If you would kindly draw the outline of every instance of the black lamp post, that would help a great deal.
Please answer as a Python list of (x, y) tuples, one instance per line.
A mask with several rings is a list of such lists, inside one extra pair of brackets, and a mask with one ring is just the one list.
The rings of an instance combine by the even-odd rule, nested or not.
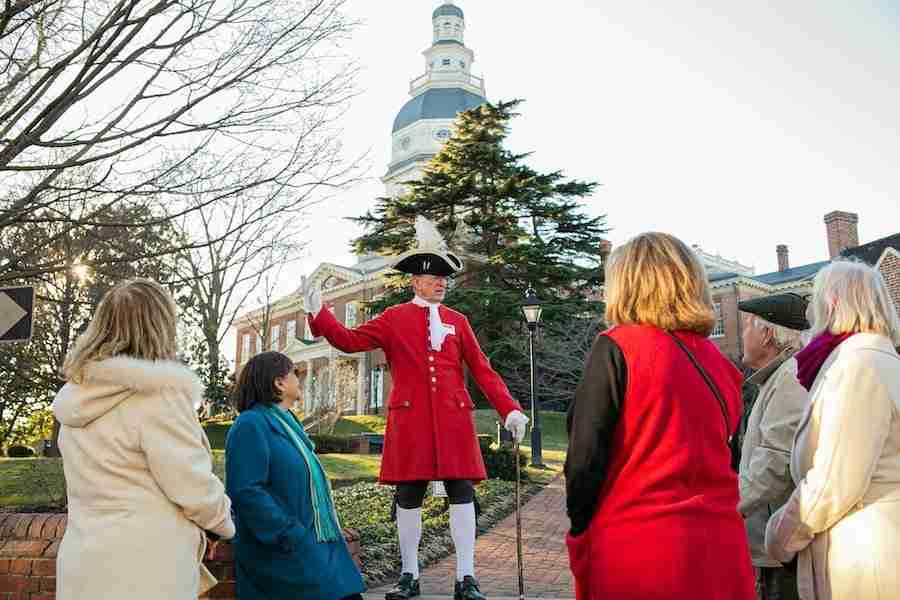
[(525, 293), (525, 298), (521, 306), (522, 312), (529, 330), (530, 381), (531, 393), (531, 404), (532, 420), (531, 443), (532, 452), (531, 467), (544, 467), (542, 459), (540, 418), (540, 412), (536, 396), (536, 382), (534, 352), (534, 338), (536, 330), (540, 322), (542, 310), (542, 304), (530, 286)]

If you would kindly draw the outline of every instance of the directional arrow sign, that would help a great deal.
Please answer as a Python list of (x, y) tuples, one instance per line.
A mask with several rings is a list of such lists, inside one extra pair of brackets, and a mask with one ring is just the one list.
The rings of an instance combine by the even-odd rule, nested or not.
[(19, 286), (21, 287), (0, 288), (0, 343), (28, 341), (32, 337), (35, 290), (33, 286)]

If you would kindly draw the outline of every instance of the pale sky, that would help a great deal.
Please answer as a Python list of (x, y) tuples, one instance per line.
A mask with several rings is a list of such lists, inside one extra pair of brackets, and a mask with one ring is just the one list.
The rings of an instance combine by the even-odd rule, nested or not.
[[(509, 140), (511, 150), (535, 152), (530, 164), (541, 170), (561, 169), (570, 177), (597, 180), (602, 186), (584, 203), (591, 214), (607, 214), (614, 245), (646, 230), (664, 230), (707, 250), (755, 267), (758, 274), (776, 270), (775, 244), (788, 244), (792, 267), (828, 258), (823, 215), (833, 210), (858, 212), (861, 243), (900, 232), (900, 5), (897, 1), (746, 0), (642, 2), (638, 0), (602, 1), (456, 0), (466, 15), (466, 45), (476, 53), (472, 73), (484, 77), (489, 100), (525, 99)], [(362, 214), (385, 191), (380, 179), (389, 162), (392, 120), (408, 98), (409, 81), (424, 72), (422, 52), (431, 44), (431, 14), (439, 0), (348, 0), (350, 14), (363, 21), (348, 48), (364, 68), (359, 83), (362, 92), (344, 118), (343, 142), (348, 156), (370, 151), (370, 180), (312, 211), (304, 235), (309, 242), (308, 257), (286, 274), (285, 291), (297, 288), (300, 274), (309, 274), (320, 262), (354, 263), (348, 244), (360, 231), (341, 218)]]

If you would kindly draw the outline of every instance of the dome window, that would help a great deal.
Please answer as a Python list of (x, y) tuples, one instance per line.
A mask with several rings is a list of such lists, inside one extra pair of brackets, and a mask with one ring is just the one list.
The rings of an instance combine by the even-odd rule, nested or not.
[(446, 58), (442, 60), (442, 65), (446, 66), (450, 66), (451, 64), (451, 59)]

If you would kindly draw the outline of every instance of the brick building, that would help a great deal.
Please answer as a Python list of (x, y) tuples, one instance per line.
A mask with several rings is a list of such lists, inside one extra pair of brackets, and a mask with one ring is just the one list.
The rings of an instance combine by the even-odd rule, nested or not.
[[(235, 324), (237, 331), (236, 365), (238, 371), (250, 357), (264, 350), (277, 350), (289, 356), (296, 365), (303, 397), (297, 409), (309, 413), (317, 407), (339, 405), (346, 414), (380, 413), (390, 386), (390, 374), (382, 351), (346, 354), (332, 347), (322, 338), (313, 338), (309, 331), (304, 308), (301, 288), (274, 303), (267, 309), (260, 309), (242, 316)], [(349, 327), (358, 326), (370, 318), (363, 307), (365, 303), (378, 297), (384, 290), (383, 276), (387, 271), (388, 259), (376, 256), (365, 256), (352, 266), (348, 267), (327, 263), (320, 264), (309, 277), (313, 283), (321, 285), (323, 304), (331, 310), (339, 321)]]
[[(475, 107), (486, 101), (484, 79), (471, 74), (474, 52), (464, 44), (466, 21), (462, 10), (449, 2), (432, 15), (433, 44), (424, 52), (426, 72), (410, 82), (409, 99), (394, 118), (391, 134), (391, 159), (383, 179), (388, 196), (403, 194), (408, 181), (419, 178), (427, 161), (436, 154), (451, 135), (452, 124), (458, 112)], [(234, 324), (238, 331), (236, 355), (237, 370), (250, 356), (263, 350), (263, 340), (271, 340), (266, 347), (284, 352), (297, 364), (303, 391), (302, 409), (305, 413), (319, 406), (341, 402), (344, 412), (359, 413), (381, 412), (390, 387), (390, 376), (382, 351), (350, 355), (341, 353), (322, 340), (311, 340), (306, 325), (302, 295), (299, 289), (269, 307), (243, 316)], [(742, 300), (781, 291), (810, 292), (814, 276), (829, 260), (791, 267), (787, 245), (777, 247), (778, 271), (756, 275), (752, 268), (694, 247), (708, 270), (716, 311), (719, 316), (713, 338), (724, 352), (736, 360), (742, 355), (741, 341), (742, 317), (736, 306)], [(361, 306), (383, 292), (388, 260), (381, 257), (366, 256), (350, 267), (326, 263), (321, 264), (309, 277), (322, 284), (324, 305), (332, 307), (338, 320), (349, 326), (359, 325), (368, 318)], [(836, 211), (825, 215), (828, 260), (842, 253), (878, 266), (889, 280), (895, 301), (900, 302), (900, 234), (859, 246), (856, 214)], [(607, 254), (611, 248), (606, 244), (602, 253)], [(602, 288), (596, 298), (602, 299)]]
[(742, 355), (741, 334), (744, 316), (737, 309), (737, 303), (742, 300), (778, 292), (792, 291), (801, 294), (811, 293), (813, 280), (818, 271), (836, 257), (841, 256), (860, 260), (879, 269), (889, 284), (895, 303), (900, 308), (900, 233), (860, 245), (858, 235), (858, 215), (849, 212), (833, 211), (824, 216), (826, 245), (829, 259), (795, 267), (790, 266), (788, 246), (781, 244), (776, 247), (778, 271), (757, 275), (710, 270), (710, 280), (714, 303), (719, 319), (712, 337), (725, 354), (736, 360)]

